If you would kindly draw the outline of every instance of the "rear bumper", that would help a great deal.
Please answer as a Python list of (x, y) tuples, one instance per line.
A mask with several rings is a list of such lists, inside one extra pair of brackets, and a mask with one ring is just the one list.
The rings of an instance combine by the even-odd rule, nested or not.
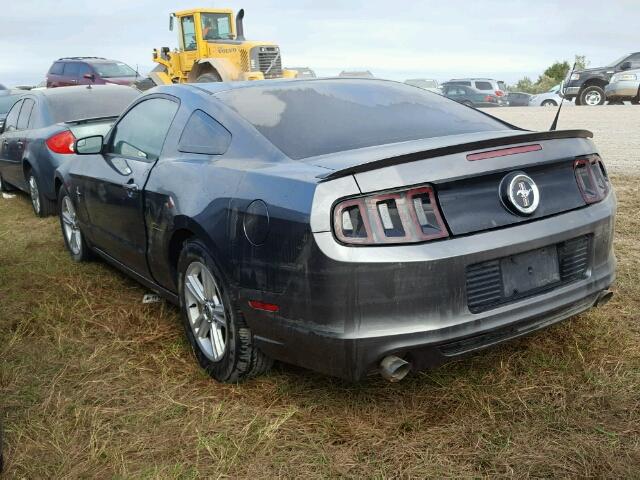
[[(424, 244), (365, 248), (344, 247), (335, 242), (330, 232), (314, 233), (315, 241), (296, 278), (281, 296), (261, 293), (263, 299), (281, 306), (279, 313), (259, 313), (246, 309), (245, 314), (260, 348), (274, 358), (349, 380), (357, 380), (376, 369), (381, 359), (392, 353), (410, 359), (415, 369), (422, 369), (437, 365), (448, 359), (532, 332), (590, 308), (595, 302), (599, 292), (609, 287), (614, 280), (616, 263), (612, 248), (615, 197), (613, 193), (601, 203), (552, 217), (508, 228)], [(468, 309), (465, 282), (467, 266), (555, 244), (584, 235), (591, 235), (589, 268), (585, 278), (475, 314)], [(257, 292), (240, 292), (247, 298)]]
[(640, 81), (621, 81), (606, 85), (605, 92), (608, 99), (613, 99), (630, 100), (638, 97), (640, 90)]

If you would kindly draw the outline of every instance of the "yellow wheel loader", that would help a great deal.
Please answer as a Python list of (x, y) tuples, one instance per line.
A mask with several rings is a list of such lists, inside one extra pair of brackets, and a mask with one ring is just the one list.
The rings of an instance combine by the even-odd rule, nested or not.
[(233, 11), (229, 9), (218, 9), (200, 8), (180, 11), (170, 14), (169, 30), (178, 29), (179, 48), (170, 51), (169, 47), (153, 50), (153, 60), (158, 64), (149, 75), (149, 78), (139, 83), (138, 88), (145, 89), (157, 85), (176, 83), (183, 83), (256, 80), (279, 78), (296, 78), (297, 71), (291, 70), (283, 70), (280, 49), (276, 44), (266, 42), (250, 41), (245, 40), (243, 26), (244, 10), (240, 9), (233, 22)]

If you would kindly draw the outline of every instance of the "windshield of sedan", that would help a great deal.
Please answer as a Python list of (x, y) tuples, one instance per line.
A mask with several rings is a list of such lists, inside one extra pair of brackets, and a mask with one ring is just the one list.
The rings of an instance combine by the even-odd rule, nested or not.
[(133, 77), (137, 76), (136, 71), (124, 63), (118, 62), (112, 63), (100, 63), (92, 64), (93, 69), (96, 71), (99, 76), (103, 78), (126, 77)]
[(201, 13), (201, 19), (202, 35), (204, 40), (232, 39), (230, 18), (229, 14)]
[(217, 96), (254, 126), (258, 131), (290, 158), (298, 159), (367, 147), (428, 138), (487, 131), (508, 130), (508, 126), (498, 120), (438, 95), (400, 83), (385, 81), (344, 79), (340, 80), (317, 80), (281, 83), (276, 86), (267, 86), (240, 88), (219, 92)]

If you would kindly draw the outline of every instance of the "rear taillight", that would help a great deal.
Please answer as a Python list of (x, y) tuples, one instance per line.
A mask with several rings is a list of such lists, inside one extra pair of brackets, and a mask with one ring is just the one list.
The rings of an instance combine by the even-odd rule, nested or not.
[(500, 97), (504, 96), (504, 92), (500, 90), (496, 90), (495, 93), (496, 96)]
[(74, 143), (76, 140), (74, 136), (70, 130), (66, 130), (56, 134), (47, 139), (46, 143), (49, 149), (55, 153), (62, 154), (74, 154)]
[(434, 189), (430, 186), (422, 187), (345, 200), (334, 206), (333, 217), (334, 231), (337, 239), (346, 244), (365, 245), (396, 243), (414, 243), (447, 237), (448, 233), (437, 204)]
[(575, 160), (574, 165), (575, 177), (585, 202), (589, 204), (598, 202), (604, 199), (607, 195), (610, 189), (609, 179), (603, 162), (598, 155), (591, 155), (579, 158)]

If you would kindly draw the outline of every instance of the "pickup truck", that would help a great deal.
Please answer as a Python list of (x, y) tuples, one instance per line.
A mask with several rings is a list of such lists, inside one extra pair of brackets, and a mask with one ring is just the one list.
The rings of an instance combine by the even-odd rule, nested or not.
[(627, 70), (613, 75), (610, 82), (605, 89), (606, 97), (610, 102), (619, 103), (623, 101), (631, 101), (632, 104), (640, 104), (640, 69), (635, 69), (633, 70)]
[(569, 100), (575, 99), (576, 105), (600, 105), (604, 104), (606, 100), (605, 89), (614, 74), (636, 68), (640, 68), (640, 52), (635, 52), (624, 56), (604, 67), (593, 68), (570, 72), (565, 82), (565, 87), (564, 97)]

